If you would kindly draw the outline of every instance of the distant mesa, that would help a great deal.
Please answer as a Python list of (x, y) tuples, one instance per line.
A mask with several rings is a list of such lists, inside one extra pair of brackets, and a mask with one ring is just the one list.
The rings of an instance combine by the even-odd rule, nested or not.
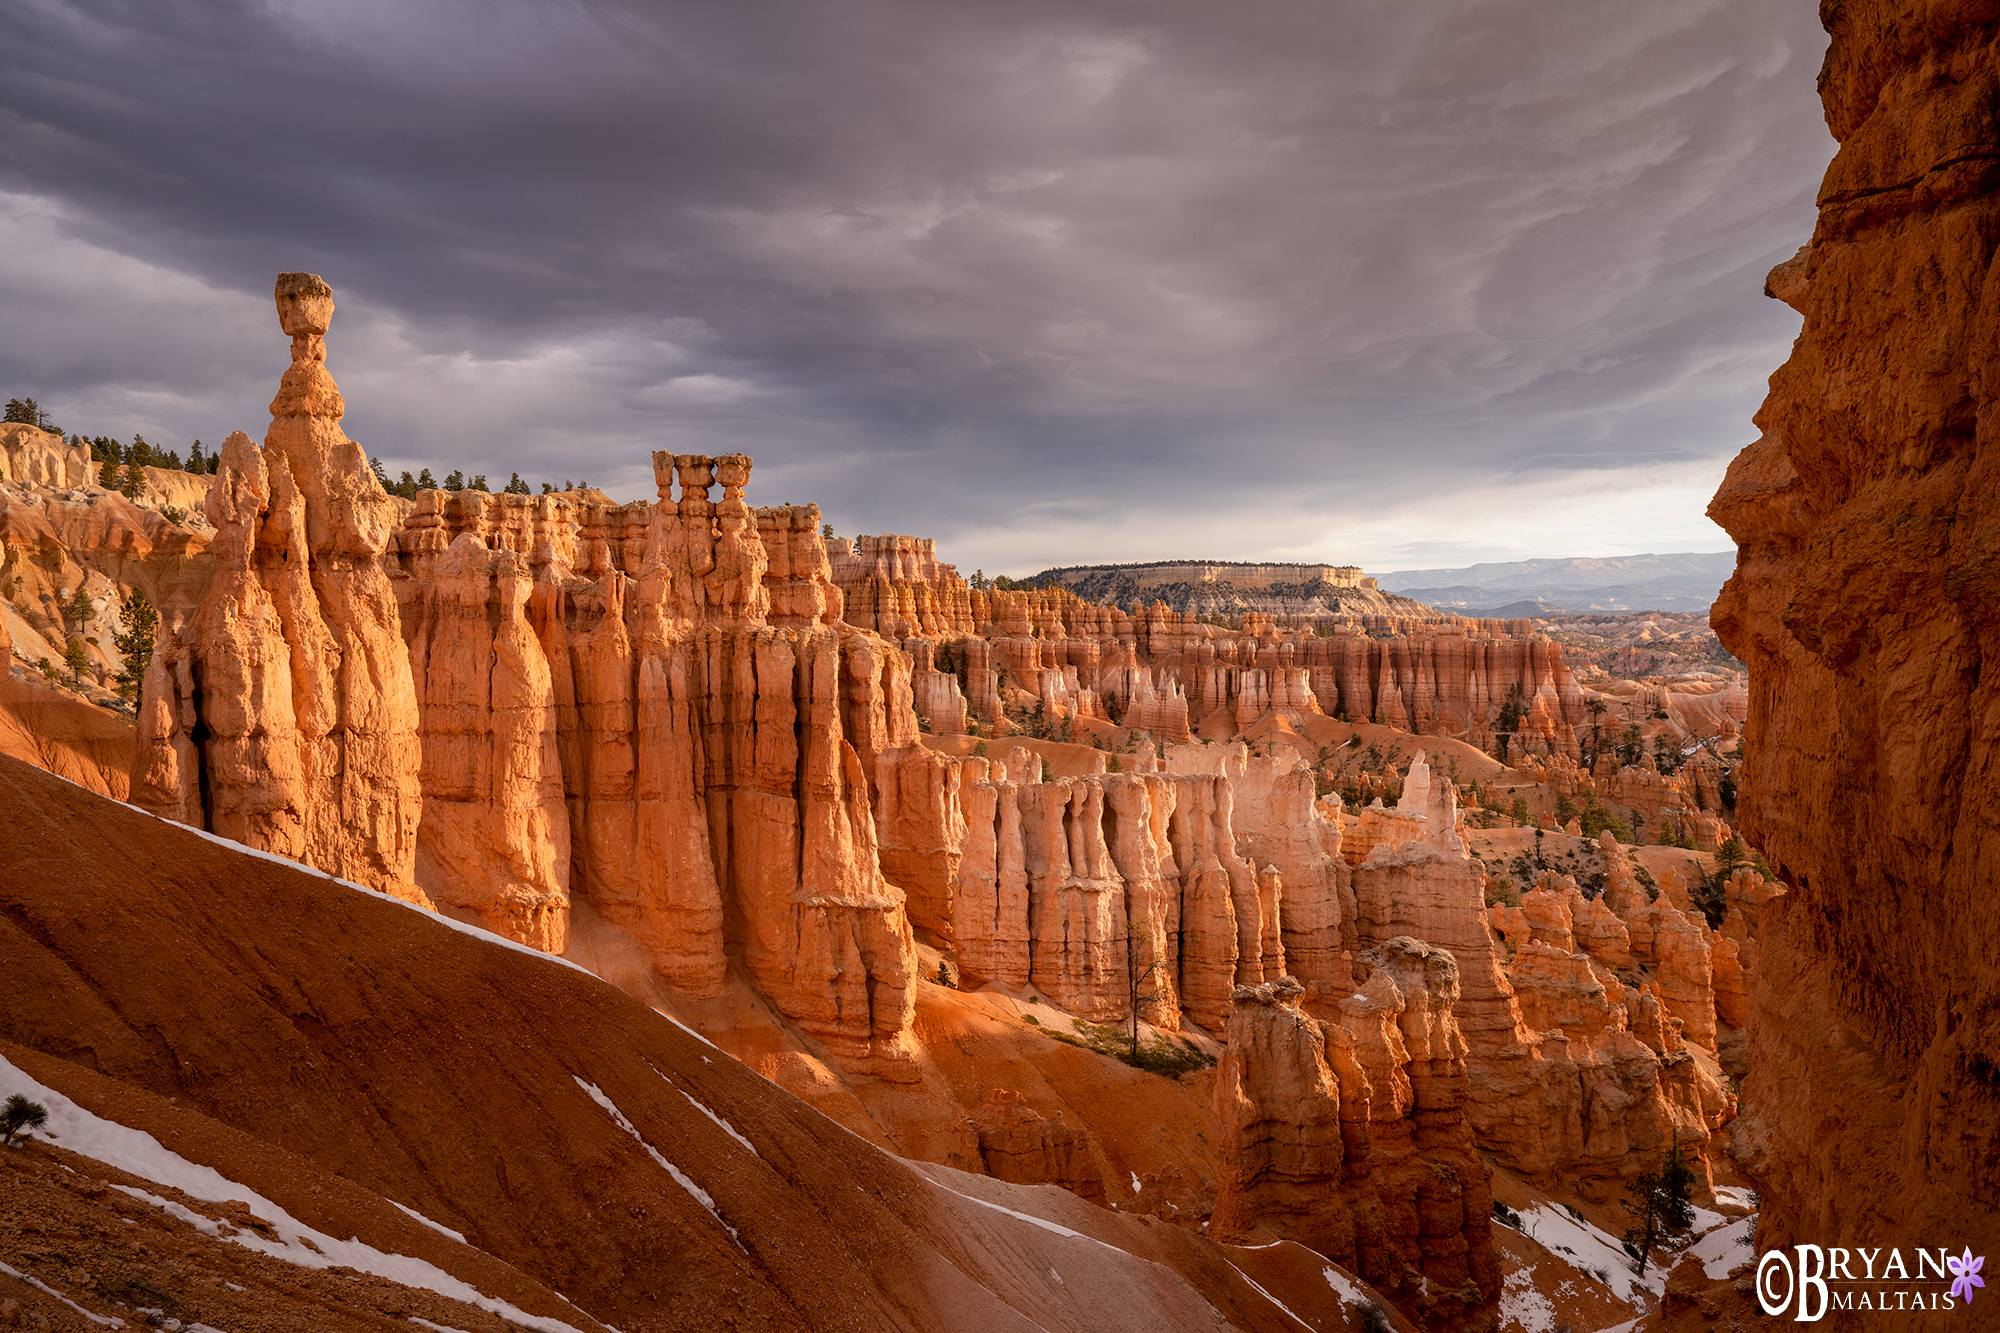
[(1376, 588), (1377, 580), (1365, 576), (1361, 567), (1295, 563), (1257, 563), (1226, 561), (1187, 562), (1187, 561), (1058, 568), (1046, 571), (1036, 579), (1053, 577), (1068, 586), (1087, 577), (1106, 572), (1128, 577), (1140, 588), (1171, 586), (1181, 583), (1228, 583), (1245, 589), (1324, 582), (1337, 587)]
[(1025, 581), (1032, 586), (1066, 588), (1085, 600), (1117, 606), (1145, 605), (1157, 601), (1184, 615), (1239, 615), (1246, 611), (1274, 614), (1330, 614), (1344, 612), (1404, 612), (1417, 609), (1410, 599), (1382, 593), (1376, 580), (1358, 566), (1315, 563), (1260, 563), (1225, 561), (1164, 561), (1156, 562), (1048, 568)]

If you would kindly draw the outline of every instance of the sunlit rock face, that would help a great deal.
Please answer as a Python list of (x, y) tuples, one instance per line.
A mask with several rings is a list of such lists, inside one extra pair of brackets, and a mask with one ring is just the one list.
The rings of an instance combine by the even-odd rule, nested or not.
[(261, 449), (240, 431), (227, 438), (206, 504), (215, 574), (198, 609), (154, 657), (146, 694), (134, 798), (142, 806), (414, 901), (426, 901), (415, 881), (421, 752), (417, 699), (384, 554), (394, 537), (399, 509), (376, 482), (363, 451), (340, 430), (344, 402), (324, 363), (333, 294), (316, 275), (280, 274), (275, 296), (281, 327), (291, 338), (292, 362), (271, 405), (272, 422)]
[(2000, 996), (1993, 964), (2000, 928), (1992, 897), (2000, 876), (2000, 674), (1984, 668), (2000, 648), (2000, 419), (1995, 416), (2000, 290), (1991, 277), (2000, 233), (1994, 142), (2000, 141), (1995, 5), (1862, 0), (1821, 9), (1833, 38), (1820, 83), (1828, 126), (1841, 144), (1821, 188), (1819, 221), (1808, 247), (1772, 273), (1767, 290), (1804, 314), (1803, 330), (1755, 420), (1763, 434), (1734, 461), (1708, 512), (1739, 542), (1738, 569), (1713, 609), (1716, 633), (1751, 669), (1739, 811), (1744, 832), (1793, 891), (1766, 906), (1751, 994), (1752, 1055), (1738, 1159), (1766, 1185), (1760, 1244), (1783, 1245), (1833, 1234), (1864, 1198), (1877, 1235), (1992, 1234), (2000, 1209), (1989, 1185), (2000, 1165)]

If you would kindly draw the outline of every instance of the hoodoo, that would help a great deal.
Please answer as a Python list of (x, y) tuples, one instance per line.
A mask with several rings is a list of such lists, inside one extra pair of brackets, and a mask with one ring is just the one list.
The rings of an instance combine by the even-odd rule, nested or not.
[(291, 339), (291, 361), (270, 408), (273, 419), (261, 450), (241, 431), (227, 438), (205, 511), (213, 527), (214, 578), (191, 621), (168, 632), (149, 669), (133, 798), (140, 806), (414, 901), (426, 901), (414, 878), (420, 808), (418, 707), (395, 598), (380, 560), (396, 528), (397, 507), (374, 479), (363, 451), (340, 430), (345, 404), (326, 366), (325, 338), (334, 310), (331, 289), (315, 274), (281, 273), (274, 292), (281, 328)]

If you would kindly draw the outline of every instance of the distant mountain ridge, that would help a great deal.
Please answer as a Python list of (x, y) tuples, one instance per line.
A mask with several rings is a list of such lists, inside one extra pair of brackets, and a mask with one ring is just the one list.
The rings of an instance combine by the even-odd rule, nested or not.
[(1461, 568), (1402, 570), (1378, 575), (1378, 587), (1444, 610), (1522, 615), (1517, 604), (1532, 601), (1550, 609), (1609, 612), (1642, 610), (1705, 611), (1735, 569), (1736, 552), (1641, 554), (1624, 557), (1547, 558), (1512, 562), (1489, 562)]

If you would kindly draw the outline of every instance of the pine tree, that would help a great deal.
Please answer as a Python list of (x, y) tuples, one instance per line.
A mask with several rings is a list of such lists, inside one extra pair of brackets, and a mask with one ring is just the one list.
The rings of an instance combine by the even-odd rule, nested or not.
[(465, 481), (462, 471), (454, 469), (444, 480), (443, 487), (446, 491), (457, 492), (465, 489)]
[(59, 435), (63, 433), (40, 407), (36, 400), (29, 398), (7, 400), (4, 422), (28, 424)]
[(414, 499), (419, 487), (417, 482), (408, 470), (401, 470), (397, 484), (392, 488), (395, 494), (407, 499)]
[(486, 478), (483, 474), (476, 474), (472, 479), (468, 488), (480, 492), (491, 493)]
[(122, 467), (115, 456), (108, 456), (103, 461), (99, 471), (98, 480), (99, 486), (107, 490), (118, 490), (122, 483)]
[(391, 489), (388, 476), (379, 458), (371, 456), (369, 462), (371, 471), (380, 486), (386, 492)]
[(420, 470), (416, 483), (418, 489), (437, 489), (438, 485), (428, 466)]
[(136, 702), (152, 655), (159, 621), (157, 612), (143, 592), (135, 589), (122, 605), (122, 618), (125, 628), (114, 636), (114, 646), (122, 656), (122, 666), (116, 677), (118, 694)]
[(185, 469), (188, 473), (199, 475), (204, 473), (207, 469), (207, 462), (203, 454), (201, 441), (197, 438), (191, 445)]
[(1621, 1206), (1636, 1223), (1624, 1233), (1625, 1246), (1637, 1262), (1636, 1273), (1643, 1278), (1654, 1249), (1677, 1251), (1689, 1242), (1695, 1220), (1691, 1192), (1695, 1176), (1681, 1155), (1677, 1138), (1657, 1171), (1640, 1174), (1629, 1187)]
[(80, 687), (82, 673), (86, 670), (89, 664), (86, 646), (81, 638), (71, 638), (65, 653), (65, 663), (71, 673), (73, 686)]
[(504, 493), (525, 495), (530, 493), (528, 485), (521, 478), (517, 471), (511, 474), (510, 479), (504, 488)]
[(64, 609), (65, 616), (81, 625), (95, 617), (95, 610), (84, 585), (79, 584), (72, 599)]
[(121, 493), (129, 499), (136, 499), (144, 492), (147, 483), (144, 471), (144, 465), (135, 457), (126, 467), (120, 489)]

